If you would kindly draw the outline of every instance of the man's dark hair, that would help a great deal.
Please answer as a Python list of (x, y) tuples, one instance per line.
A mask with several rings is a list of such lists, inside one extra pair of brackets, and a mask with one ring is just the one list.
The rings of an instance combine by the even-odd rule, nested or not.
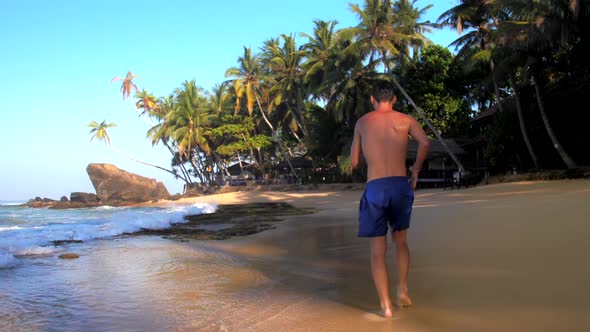
[(377, 102), (385, 102), (393, 100), (394, 96), (396, 95), (394, 87), (392, 83), (386, 80), (381, 79), (374, 82), (372, 91), (372, 95)]

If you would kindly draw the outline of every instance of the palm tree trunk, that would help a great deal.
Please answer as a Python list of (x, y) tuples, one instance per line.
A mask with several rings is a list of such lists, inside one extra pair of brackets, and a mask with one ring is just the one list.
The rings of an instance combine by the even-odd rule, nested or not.
[[(118, 153), (124, 156), (129, 159), (144, 165), (150, 166), (164, 171), (169, 173), (175, 176), (177, 176), (177, 174), (172, 171), (157, 165), (152, 164), (133, 158), (117, 148), (111, 145), (108, 145), (112, 148)], [(188, 184), (188, 183), (184, 178), (183, 180)]]
[[(262, 162), (262, 158), (260, 154), (260, 150), (258, 149), (260, 161), (256, 159), (256, 157), (253, 150), (252, 151), (252, 147), (249, 147), (251, 158), (255, 161), (258, 166), (261, 172), (263, 180), (265, 176), (265, 171), (261, 163)], [(244, 135), (243, 132), (241, 135), (245, 143), (247, 140)]]
[(236, 153), (238, 160), (241, 172), (242, 174), (243, 172), (243, 166), (240, 155), (236, 150)]
[(188, 182), (186, 183), (191, 185), (192, 181), (189, 174), (184, 165), (178, 156), (170, 146), (165, 140), (161, 140), (165, 146), (166, 146), (173, 157), (176, 161), (183, 174), (185, 182)]
[(296, 139), (297, 139), (298, 143), (302, 143), (302, 141), (298, 134), (297, 134), (295, 130), (289, 126), (289, 128), (292, 133)]
[(302, 131), (304, 136), (308, 136), (308, 132), (302, 115), (301, 114), (300, 109), (301, 111), (304, 107), (303, 98), (301, 94), (302, 94), (302, 89), (298, 89), (297, 92), (296, 101), (296, 105), (294, 115), (295, 113), (295, 118)]
[(511, 85), (514, 92), (515, 101), (518, 118), (520, 127), (524, 142), (525, 142), (527, 149), (536, 169), (539, 169), (538, 161), (533, 149), (527, 133), (523, 116), (521, 104), (519, 94), (516, 86), (512, 78), (509, 78), (509, 84)]
[(423, 112), (415, 103), (403, 88), (395, 77), (391, 72), (388, 64), (384, 62), (386, 69), (387, 73), (391, 75), (393, 81), (396, 86), (401, 92), (421, 118), (426, 124), (430, 130), (434, 133), (438, 140), (456, 164), (460, 172), (464, 172), (464, 168), (462, 164), (456, 156), (451, 150), (438, 131), (433, 125)]
[(200, 181), (201, 184), (204, 184), (204, 180), (199, 166), (198, 165), (195, 155), (198, 155), (198, 151), (194, 151), (192, 157), (190, 158), (190, 162), (193, 167), (195, 175), (196, 176), (197, 176)]
[(289, 166), (292, 174), (296, 179), (296, 180), (300, 180), (296, 173), (291, 163), (289, 156), (286, 155), (285, 148), (283, 145), (281, 138), (279, 137), (276, 131), (266, 116), (260, 102), (258, 98), (258, 96), (256, 96), (256, 100), (260, 111), (262, 115), (264, 120), (269, 127), (273, 133), (273, 135), (277, 138), (277, 142), (279, 145), (279, 147)]
[(566, 165), (568, 169), (575, 168), (577, 167), (576, 163), (571, 158), (562, 147), (560, 143), (554, 133), (545, 112), (544, 105), (542, 101), (539, 87), (534, 73), (533, 76), (532, 81), (535, 88), (535, 91), (537, 102), (545, 128), (552, 142), (554, 147), (559, 154), (562, 160)]

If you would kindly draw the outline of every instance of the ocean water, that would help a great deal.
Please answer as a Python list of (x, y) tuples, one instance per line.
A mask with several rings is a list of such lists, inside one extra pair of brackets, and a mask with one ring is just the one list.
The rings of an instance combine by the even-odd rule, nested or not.
[(130, 233), (144, 228), (157, 229), (167, 228), (173, 223), (180, 223), (185, 222), (184, 216), (191, 214), (212, 213), (216, 208), (215, 204), (199, 203), (189, 206), (177, 206), (165, 208), (145, 207), (117, 207), (103, 206), (95, 208), (57, 210), (42, 208), (30, 208), (21, 206), (22, 202), (0, 201), (0, 269), (9, 268), (15, 268), (22, 264), (28, 262), (24, 258), (48, 256), (67, 249), (67, 246), (54, 246), (53, 241), (87, 241), (112, 237), (126, 233)]
[[(144, 228), (167, 228), (172, 223), (184, 222), (184, 215), (215, 212), (216, 205), (203, 203), (190, 206), (159, 208), (101, 207), (97, 208), (64, 210), (36, 209), (19, 206), (18, 202), (3, 202), (0, 206), (0, 331), (156, 331), (199, 330), (204, 326), (221, 326), (225, 310), (234, 306), (236, 290), (254, 289), (255, 298), (259, 298), (268, 283), (267, 278), (240, 258), (212, 246), (208, 241), (183, 242), (164, 239), (158, 236), (129, 237), (119, 235)], [(79, 254), (79, 258), (66, 260), (57, 257), (63, 252)], [(78, 240), (84, 241), (54, 246), (51, 241)]]

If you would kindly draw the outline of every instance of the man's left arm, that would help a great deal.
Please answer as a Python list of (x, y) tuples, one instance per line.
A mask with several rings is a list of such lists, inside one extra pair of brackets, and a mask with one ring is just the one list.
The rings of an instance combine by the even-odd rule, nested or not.
[(354, 135), (353, 141), (351, 147), (351, 157), (350, 155), (351, 162), (351, 166), (352, 170), (357, 169), (360, 164), (362, 156), (361, 138), (359, 126), (358, 121), (355, 126)]

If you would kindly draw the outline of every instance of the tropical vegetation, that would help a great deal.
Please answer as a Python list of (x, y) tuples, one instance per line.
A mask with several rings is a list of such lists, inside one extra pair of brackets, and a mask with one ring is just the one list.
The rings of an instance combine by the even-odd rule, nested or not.
[[(163, 144), (170, 153), (170, 166), (163, 168), (190, 186), (209, 186), (222, 183), (229, 175), (228, 167), (238, 165), (242, 171), (246, 166), (263, 181), (276, 181), (282, 177), (301, 182), (327, 179), (345, 181), (351, 178), (348, 157), (355, 121), (372, 109), (369, 99), (372, 83), (379, 79), (391, 80), (399, 90), (397, 109), (417, 117), (428, 130), (428, 134), (447, 148), (444, 138), (453, 138), (462, 143), (468, 155), (460, 161), (449, 148), (449, 156), (459, 169), (484, 169), (490, 173), (499, 173), (516, 168), (524, 170), (577, 167), (590, 164), (590, 155), (579, 144), (589, 142), (590, 135), (586, 125), (590, 113), (576, 105), (585, 105), (584, 94), (590, 87), (590, 0), (462, 0), (442, 14), (436, 23), (423, 21), (422, 16), (432, 7), (416, 8), (416, 0), (366, 0), (348, 7), (358, 18), (358, 25), (340, 28), (338, 21), (315, 21), (313, 31), (297, 35), (283, 34), (265, 41), (258, 49), (244, 48), (234, 67), (225, 72), (226, 79), (207, 92), (194, 80), (185, 81), (168, 96), (157, 97), (135, 85), (136, 74), (128, 72), (124, 79), (116, 77), (112, 81), (121, 81), (121, 93), (124, 100), (134, 94), (138, 114), (151, 124), (147, 136), (154, 145)], [(451, 45), (456, 53), (429, 40), (424, 34), (443, 27), (456, 28), (458, 37)], [(90, 122), (92, 136), (109, 142), (108, 130), (115, 125), (104, 122)], [(306, 172), (293, 163), (297, 158), (312, 161), (312, 173)]]

